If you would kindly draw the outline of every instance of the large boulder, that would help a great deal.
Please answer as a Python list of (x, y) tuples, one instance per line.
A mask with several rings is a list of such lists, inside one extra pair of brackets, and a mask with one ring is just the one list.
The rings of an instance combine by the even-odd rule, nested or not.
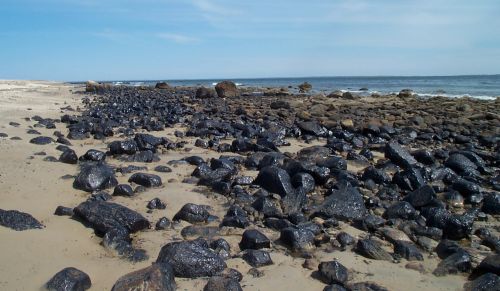
[(197, 89), (195, 94), (196, 98), (204, 99), (207, 98), (211, 98), (216, 97), (216, 93), (213, 89), (209, 89), (204, 87), (201, 87)]
[(157, 84), (156, 82), (155, 88), (158, 89), (170, 89), (171, 87), (165, 82), (158, 82)]
[(223, 81), (216, 84), (215, 89), (217, 93), (218, 96), (222, 98), (231, 97), (238, 97), (239, 93), (237, 87), (235, 83), (231, 81)]
[(24, 213), (16, 210), (4, 210), (0, 209), (0, 225), (13, 229), (17, 231), (22, 231), (30, 229), (40, 229), (45, 227), (41, 223), (28, 213)]
[(81, 171), (77, 176), (73, 184), (73, 187), (87, 192), (92, 192), (98, 190), (102, 190), (107, 188), (116, 186), (118, 183), (112, 169), (103, 163), (91, 163), (82, 165)]
[(329, 190), (329, 195), (318, 209), (313, 215), (325, 218), (334, 218), (344, 220), (358, 220), (362, 218), (366, 215), (366, 208), (364, 204), (363, 197), (357, 189), (347, 184), (339, 185), (339, 190), (333, 188)]
[(149, 221), (140, 214), (124, 206), (114, 203), (96, 200), (92, 201), (86, 201), (74, 208), (74, 215), (87, 223), (97, 232), (101, 234), (104, 234), (110, 230), (115, 229), (125, 229), (131, 233), (148, 228), (150, 225)]
[(186, 241), (169, 243), (162, 247), (156, 261), (158, 263), (169, 263), (174, 270), (175, 276), (185, 278), (211, 277), (219, 274), (226, 268), (226, 264), (222, 258), (208, 247), (208, 243), (204, 240)]
[(113, 286), (111, 291), (119, 291), (142, 290), (172, 291), (176, 290), (176, 286), (174, 274), (172, 267), (166, 263), (156, 263), (143, 269), (138, 270), (125, 275), (119, 278)]
[(65, 268), (53, 276), (45, 285), (46, 289), (53, 291), (83, 291), (89, 289), (91, 286), (91, 280), (89, 276), (85, 273), (73, 267)]

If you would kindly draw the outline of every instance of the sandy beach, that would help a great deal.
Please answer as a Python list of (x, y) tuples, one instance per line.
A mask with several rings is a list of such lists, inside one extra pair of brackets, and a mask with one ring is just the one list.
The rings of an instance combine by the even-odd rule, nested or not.
[[(61, 152), (56, 149), (57, 144), (39, 145), (31, 144), (29, 140), (38, 135), (26, 133), (30, 129), (35, 129), (43, 136), (53, 137), (56, 130), (66, 135), (68, 131), (65, 123), (55, 122), (55, 128), (35, 127), (34, 115), (59, 120), (63, 114), (78, 114), (83, 107), (82, 101), (84, 86), (42, 81), (0, 81), (0, 132), (8, 135), (0, 139), (0, 208), (6, 210), (17, 210), (30, 214), (43, 224), (45, 228), (19, 231), (0, 226), (0, 290), (43, 290), (43, 286), (52, 276), (65, 267), (74, 267), (88, 274), (92, 282), (91, 290), (110, 290), (118, 278), (128, 273), (147, 267), (154, 262), (162, 246), (170, 242), (183, 240), (180, 231), (190, 224), (184, 221), (165, 231), (157, 231), (152, 228), (132, 234), (134, 247), (146, 250), (149, 260), (133, 263), (118, 256), (101, 245), (102, 239), (95, 234), (93, 229), (70, 217), (53, 215), (58, 205), (74, 208), (89, 197), (89, 193), (72, 188), (73, 178), (64, 178), (65, 175), (78, 175), (79, 165), (45, 161), (46, 156), (60, 157)], [(139, 212), (153, 225), (163, 216), (171, 219), (185, 203), (209, 205), (211, 214), (223, 219), (230, 203), (227, 197), (215, 193), (208, 187), (183, 182), (196, 167), (188, 164), (170, 165), (172, 172), (160, 173), (153, 170), (157, 165), (167, 165), (167, 161), (178, 160), (197, 154), (205, 159), (217, 158), (222, 154), (215, 151), (194, 146), (197, 137), (176, 137), (175, 130), (186, 132), (188, 128), (182, 124), (149, 134), (187, 143), (184, 148), (171, 150), (163, 149), (158, 154), (161, 160), (153, 163), (132, 163), (110, 158), (106, 161), (113, 167), (132, 165), (148, 167), (144, 172), (158, 174), (164, 182), (162, 187), (148, 189), (132, 197), (113, 197), (112, 201)], [(326, 247), (313, 252), (313, 262), (317, 263), (336, 259), (350, 270), (350, 282), (372, 281), (390, 290), (462, 290), (468, 278), (463, 274), (452, 274), (440, 277), (433, 275), (433, 271), (441, 260), (434, 253), (424, 252), (424, 260), (418, 262), (422, 272), (407, 267), (408, 261), (402, 259), (397, 262), (371, 260), (349, 250), (345, 251)], [(303, 267), (305, 259), (293, 256), (282, 246), (276, 243), (281, 234), (258, 223), (249, 227), (258, 229), (270, 239), (272, 246), (269, 251), (274, 264), (258, 268), (264, 273), (260, 278), (249, 274), (250, 266), (242, 259), (237, 257), (243, 229), (223, 228), (221, 236), (230, 243), (233, 257), (226, 260), (227, 265), (243, 274), (241, 285), (244, 290), (322, 290), (326, 285), (312, 276), (314, 271)], [(109, 142), (123, 139), (116, 135), (102, 140), (91, 139), (71, 140), (73, 149), (79, 157), (91, 149), (107, 152)], [(292, 145), (280, 147), (280, 151), (295, 153), (301, 149), (315, 145), (325, 145), (326, 138), (318, 138), (309, 143), (296, 139), (287, 139)], [(176, 278), (177, 290), (203, 290), (207, 278), (190, 279)], [(344, 231), (357, 238), (365, 237), (366, 233), (343, 221), (332, 232)], [(147, 211), (146, 203), (157, 196), (168, 205), (165, 210)], [(366, 167), (348, 160), (348, 171), (360, 175)], [(118, 182), (125, 185), (131, 174), (116, 173)], [(337, 101), (333, 106), (340, 108), (359, 101)], [(241, 169), (240, 175), (257, 176), (258, 171)], [(392, 251), (390, 242), (380, 240), (387, 251)], [(316, 100), (314, 105), (325, 104), (326, 100)], [(366, 97), (365, 104), (377, 101)], [(323, 116), (324, 124), (329, 120), (328, 116)], [(383, 158), (383, 154), (377, 153), (378, 158)]]

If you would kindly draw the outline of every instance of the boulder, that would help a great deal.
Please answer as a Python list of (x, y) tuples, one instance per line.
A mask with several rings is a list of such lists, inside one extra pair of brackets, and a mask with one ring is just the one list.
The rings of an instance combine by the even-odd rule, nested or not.
[(241, 242), (239, 244), (241, 250), (252, 249), (270, 248), (270, 240), (263, 234), (259, 231), (255, 229), (251, 229), (245, 231), (242, 236)]
[(205, 205), (198, 205), (191, 203), (187, 203), (174, 215), (173, 219), (174, 221), (183, 220), (193, 224), (198, 223), (206, 223), (210, 215), (208, 211), (208, 207)]
[(128, 182), (132, 183), (132, 182), (145, 187), (158, 187), (162, 185), (162, 181), (160, 177), (157, 175), (145, 173), (135, 173), (129, 178)]
[(120, 196), (131, 197), (135, 195), (134, 191), (130, 185), (126, 184), (119, 184), (114, 188), (113, 195), (116, 196)]
[(60, 162), (68, 164), (77, 164), (78, 162), (78, 156), (77, 156), (75, 151), (71, 149), (69, 149), (65, 151), (60, 155), (59, 160)]
[(217, 95), (221, 98), (225, 98), (238, 97), (239, 93), (237, 87), (235, 83), (231, 81), (223, 81), (216, 84), (215, 89), (217, 93)]
[(421, 261), (423, 260), (423, 256), (422, 254), (413, 243), (406, 241), (402, 241), (398, 240), (394, 242), (394, 253), (404, 258), (409, 261), (413, 261), (416, 260)]
[(425, 206), (432, 202), (435, 198), (436, 194), (432, 186), (427, 185), (423, 185), (425, 186), (419, 188), (405, 196), (404, 201), (405, 201), (409, 202), (412, 206), (416, 208)]
[(487, 291), (500, 290), (500, 278), (499, 276), (492, 273), (487, 273), (483, 275), (470, 282), (466, 283), (464, 286), (464, 291)]
[(312, 91), (312, 85), (310, 83), (306, 82), (303, 83), (299, 85), (298, 84), (299, 92), (302, 93), (306, 93), (310, 91), (311, 89)]
[(81, 219), (92, 227), (97, 233), (104, 234), (110, 230), (115, 229), (125, 229), (132, 233), (148, 228), (150, 225), (149, 221), (140, 214), (124, 206), (118, 204), (97, 200), (92, 201), (86, 201), (77, 206), (74, 210), (75, 216)]
[(391, 142), (386, 144), (385, 151), (385, 157), (389, 159), (396, 164), (404, 168), (409, 168), (415, 165), (417, 162), (413, 156), (397, 142)]
[(339, 284), (343, 285), (347, 281), (349, 277), (349, 273), (346, 267), (337, 261), (335, 260), (333, 261), (321, 262), (318, 267), (318, 272), (322, 281), (326, 284)]
[(193, 241), (185, 241), (169, 243), (162, 247), (156, 261), (158, 263), (169, 263), (173, 268), (175, 276), (185, 278), (212, 277), (219, 274), (226, 268), (226, 264), (223, 259), (209, 248), (207, 242), (203, 240), (197, 240)]
[(158, 82), (157, 84), (156, 82), (155, 88), (158, 89), (170, 89), (171, 87), (165, 82)]
[(303, 228), (292, 226), (293, 227), (288, 227), (281, 230), (279, 241), (283, 244), (294, 251), (298, 251), (310, 249), (313, 245), (315, 236), (311, 230)]
[(266, 190), (270, 192), (278, 194), (283, 197), (288, 195), (295, 191), (291, 183), (291, 179), (288, 173), (284, 170), (275, 166), (270, 166), (262, 169), (255, 180), (254, 183), (260, 186)]
[(196, 98), (204, 99), (207, 98), (213, 98), (217, 96), (215, 91), (213, 89), (209, 89), (204, 87), (200, 87), (199, 89), (198, 87), (195, 93)]
[(89, 276), (85, 273), (73, 267), (65, 268), (53, 276), (45, 285), (46, 289), (53, 291), (83, 291), (89, 289), (91, 286), (91, 280)]
[(0, 209), (0, 225), (10, 228), (17, 231), (22, 231), (30, 229), (40, 229), (45, 227), (41, 223), (28, 213), (21, 212), (16, 210), (4, 210)]
[(87, 192), (92, 192), (98, 190), (103, 190), (107, 188), (112, 187), (118, 184), (113, 170), (109, 167), (103, 163), (90, 163), (82, 165), (80, 173), (77, 176), (73, 184), (73, 187)]
[(166, 263), (154, 263), (154, 264), (143, 269), (132, 272), (121, 277), (116, 281), (111, 290), (114, 291), (145, 290), (172, 291), (176, 290), (175, 276), (172, 267)]
[(44, 145), (49, 144), (55, 141), (52, 138), (44, 136), (37, 136), (39, 137), (32, 138), (29, 142), (33, 144), (40, 145)]
[(257, 250), (249, 249), (247, 250), (246, 250), (242, 257), (248, 264), (255, 268), (263, 266), (271, 265), (274, 263), (273, 262), (269, 254), (269, 252), (262, 250)]
[(456, 274), (459, 272), (470, 272), (472, 267), (471, 256), (465, 251), (461, 250), (449, 256), (440, 262), (437, 267), (433, 272), (434, 275), (439, 276), (443, 276), (449, 274)]
[(361, 195), (357, 189), (347, 184), (345, 185), (340, 185), (339, 189), (330, 189), (328, 192), (329, 196), (325, 200), (318, 208), (318, 210), (312, 215), (326, 218), (334, 218), (344, 220), (358, 220), (362, 218), (366, 215), (366, 210), (362, 195)]
[(210, 278), (204, 288), (203, 291), (243, 291), (238, 280), (228, 277), (215, 276)]
[(383, 260), (392, 261), (392, 256), (381, 247), (376, 241), (369, 239), (363, 239), (359, 240), (356, 246), (356, 252), (357, 252), (361, 255), (367, 258), (377, 260)]

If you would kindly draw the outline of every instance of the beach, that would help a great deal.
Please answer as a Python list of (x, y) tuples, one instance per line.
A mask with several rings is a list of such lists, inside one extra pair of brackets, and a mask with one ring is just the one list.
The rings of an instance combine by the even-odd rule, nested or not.
[[(85, 92), (86, 86), (44, 81), (0, 81), (0, 132), (5, 134), (0, 140), (0, 209), (17, 210), (32, 215), (44, 228), (18, 231), (0, 225), (0, 290), (40, 290), (57, 272), (67, 267), (74, 267), (88, 274), (92, 282), (91, 290), (110, 290), (119, 278), (131, 272), (151, 266), (166, 243), (191, 240), (199, 236), (183, 237), (182, 230), (190, 225), (215, 226), (217, 233), (204, 239), (224, 238), (231, 247), (225, 263), (243, 275), (240, 285), (245, 290), (321, 290), (328, 285), (314, 276), (319, 263), (336, 259), (350, 271), (345, 285), (371, 281), (390, 290), (462, 290), (470, 275), (484, 258), (495, 254), (495, 249), (485, 246), (475, 231), (484, 226), (498, 242), (498, 209), (487, 210), (483, 203), (468, 199), (474, 195), (498, 197), (498, 148), (500, 103), (496, 100), (479, 100), (468, 98), (451, 99), (440, 97), (422, 100), (411, 96), (349, 96), (339, 92), (334, 96), (323, 94), (291, 94), (275, 89), (254, 94), (255, 89), (222, 98), (212, 91), (197, 96), (197, 88), (132, 88)], [(456, 184), (443, 178), (426, 179), (424, 184), (435, 186), (436, 198), (447, 211), (458, 217), (471, 209), (478, 209), (463, 236), (452, 238), (471, 254), (470, 265), (464, 272), (451, 272), (438, 277), (433, 273), (441, 261), (436, 252), (417, 245), (423, 260), (410, 261), (397, 256), (388, 260), (370, 259), (349, 247), (342, 249), (336, 239), (337, 233), (344, 232), (357, 239), (376, 240), (387, 253), (394, 254), (393, 242), (379, 230), (383, 228), (397, 229), (400, 236), (405, 223), (418, 220), (428, 203), (412, 207), (413, 217), (381, 215), (389, 208), (415, 190), (397, 186), (402, 197), (382, 199), (379, 191), (397, 183), (391, 178), (406, 167), (387, 154), (386, 144), (399, 138), (405, 151), (432, 150), (433, 164), (423, 165), (419, 158), (417, 166), (432, 172), (442, 167), (454, 152), (472, 151), (483, 162), (484, 172), (478, 165), (480, 161), (470, 158), (474, 172), (457, 174), (457, 179), (468, 177), (482, 189), (476, 193), (460, 192), (466, 198), (465, 206), (450, 208), (443, 196)], [(143, 133), (164, 139), (151, 149), (152, 161), (126, 154), (106, 155), (106, 162), (113, 170), (118, 184), (136, 184), (128, 181), (135, 172), (154, 174), (161, 178), (162, 186), (147, 187), (131, 197), (113, 195), (110, 201), (140, 213), (151, 225), (130, 234), (132, 248), (144, 250), (148, 257), (134, 262), (103, 245), (103, 239), (91, 224), (86, 227), (80, 218), (53, 215), (58, 206), (75, 208), (88, 199), (92, 192), (74, 188), (75, 177), (81, 172), (82, 161), (70, 164), (57, 161), (61, 155), (54, 131), (60, 131), (79, 158), (91, 149), (108, 152), (110, 143), (134, 138), (134, 134)], [(273, 192), (262, 183), (235, 183), (235, 176), (258, 177), (262, 169), (245, 166), (245, 160), (257, 152), (277, 153), (269, 165), (283, 168), (284, 158), (299, 159), (296, 153), (314, 146), (330, 148), (330, 155), (345, 160), (345, 169), (330, 167), (323, 184), (314, 175), (315, 185), (307, 194), (308, 201), (296, 209), (302, 219), (320, 229), (309, 247), (298, 255), (280, 239), (281, 232), (267, 225), (264, 215), (232, 194), (239, 187), (252, 195), (261, 188)], [(311, 215), (325, 200), (326, 193), (341, 177), (357, 180), (364, 214), (385, 220), (364, 229), (350, 219), (332, 215), (332, 225), (327, 225), (328, 218)], [(205, 177), (191, 175), (198, 166), (184, 161), (187, 157), (197, 156), (208, 162), (212, 159), (220, 159), (221, 155), (238, 156), (243, 163), (236, 163), (237, 173), (219, 183), (199, 183)], [(245, 229), (257, 229), (269, 239), (271, 247), (265, 248), (274, 263), (257, 268), (257, 272), (243, 259), (239, 244)], [(174, 222), (165, 230), (155, 230), (155, 223), (163, 216), (171, 220), (186, 203), (210, 206), (208, 211), (213, 218), (202, 223)], [(220, 225), (231, 205), (240, 205), (249, 217), (249, 225), (243, 228)], [(102, 125), (103, 131), (86, 130), (87, 137), (69, 138), (70, 125), (78, 125), (80, 116), (95, 118), (94, 123)], [(175, 275), (177, 290), (204, 290), (208, 277), (184, 278)], [(374, 166), (390, 175), (390, 181), (380, 182), (362, 178), (367, 168)], [(441, 239), (430, 239), (428, 234), (414, 233), (406, 239), (414, 246), (421, 237), (434, 249)], [(147, 210), (146, 205), (155, 197), (166, 203), (166, 209)], [(216, 141), (233, 146), (225, 151), (208, 144), (212, 136), (220, 136)], [(52, 137), (54, 141), (44, 145), (29, 143), (36, 136)], [(104, 124), (112, 119), (114, 107), (124, 122)], [(132, 173), (117, 170), (129, 165), (145, 167)], [(268, 194), (271, 200), (283, 201), (288, 194)], [(374, 153), (371, 159), (359, 157), (362, 148)], [(271, 132), (261, 144), (256, 136), (266, 131)], [(121, 106), (140, 110), (133, 117)], [(102, 105), (102, 110), (87, 115), (88, 109)], [(63, 115), (76, 116), (70, 122), (60, 122)], [(170, 172), (154, 170), (159, 165), (170, 167)], [(448, 157), (437, 157), (437, 150), (445, 150)], [(212, 126), (206, 122), (212, 119), (222, 123)], [(120, 97), (110, 103), (106, 101), (111, 95)], [(106, 187), (105, 192), (112, 195), (114, 187)], [(236, 147), (234, 141), (242, 138), (247, 138)], [(291, 219), (291, 212), (278, 218)], [(133, 132), (118, 131), (128, 126)], [(125, 100), (152, 100), (146, 103)], [(259, 124), (250, 130), (244, 126)], [(298, 171), (316, 173), (313, 169)], [(393, 134), (388, 128), (398, 128)], [(46, 161), (52, 155), (56, 161)], [(39, 115), (45, 122), (37, 121)]]

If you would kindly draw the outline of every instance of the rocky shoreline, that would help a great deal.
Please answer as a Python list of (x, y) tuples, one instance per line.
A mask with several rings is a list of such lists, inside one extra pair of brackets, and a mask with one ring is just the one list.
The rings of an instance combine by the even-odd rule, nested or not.
[[(419, 98), (404, 90), (398, 95), (361, 97), (350, 94), (292, 94), (283, 89), (240, 89), (230, 82), (222, 82), (214, 88), (178, 88), (159, 83), (155, 88), (114, 87), (90, 82), (81, 93), (82, 108), (62, 107), (60, 118), (29, 117), (27, 130), (37, 137), (17, 142), (29, 142), (41, 151), (51, 146), (60, 156), (37, 153), (44, 163), (62, 163), (74, 170), (66, 176), (80, 200), (75, 205), (61, 205), (54, 211), (60, 219), (71, 219), (74, 225), (93, 229), (102, 248), (122, 264), (137, 264), (143, 267), (116, 279), (112, 290), (174, 290), (178, 287), (199, 290), (268, 290), (257, 282), (271, 279), (293, 291), (301, 286), (286, 286), (287, 276), (272, 278), (289, 259), (300, 261), (303, 278), (296, 278), (323, 290), (396, 290), (405, 284), (403, 278), (370, 279), (361, 264), (409, 270), (416, 276), (423, 276), (432, 289), (442, 289), (448, 286), (431, 284), (447, 277), (459, 282), (465, 290), (493, 290), (500, 288), (500, 242), (499, 238), (500, 190), (500, 102), (468, 99)], [(46, 281), (50, 290), (84, 290), (90, 288), (92, 278), (79, 269), (64, 269)], [(17, 230), (44, 232), (43, 222), (25, 212), (0, 210), (0, 225)], [(170, 187), (179, 187), (177, 196), (168, 192)], [(301, 89), (304, 93), (311, 89), (305, 83)], [(46, 136), (34, 129), (43, 127)], [(2, 139), (12, 138), (3, 133)]]

